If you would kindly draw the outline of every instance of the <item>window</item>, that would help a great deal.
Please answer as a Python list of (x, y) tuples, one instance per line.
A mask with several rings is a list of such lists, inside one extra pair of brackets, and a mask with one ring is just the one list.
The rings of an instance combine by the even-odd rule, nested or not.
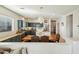
[(6, 16), (0, 15), (0, 32), (2, 32), (11, 31), (12, 29), (12, 19), (10, 17)]
[(23, 20), (18, 20), (18, 29), (22, 29), (23, 27)]

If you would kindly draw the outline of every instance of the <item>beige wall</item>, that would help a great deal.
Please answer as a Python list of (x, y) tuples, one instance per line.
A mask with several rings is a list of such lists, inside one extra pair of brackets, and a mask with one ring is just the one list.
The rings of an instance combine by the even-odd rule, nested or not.
[(1, 6), (0, 7), (0, 15), (4, 15), (12, 18), (12, 22), (13, 30), (8, 32), (4, 32), (0, 33), (0, 37), (3, 37), (11, 35), (15, 33), (17, 29), (17, 25), (16, 27), (17, 23), (16, 24), (17, 19), (21, 18), (22, 17), (17, 14)]

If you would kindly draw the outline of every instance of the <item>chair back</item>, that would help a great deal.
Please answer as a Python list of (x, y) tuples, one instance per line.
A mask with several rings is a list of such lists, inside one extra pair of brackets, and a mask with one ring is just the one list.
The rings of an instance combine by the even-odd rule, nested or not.
[(42, 36), (40, 40), (42, 42), (49, 42), (49, 37), (47, 36)]
[(60, 34), (56, 34), (57, 43), (58, 41), (59, 43), (60, 38)]
[(37, 36), (33, 36), (31, 42), (39, 42), (39, 37)]

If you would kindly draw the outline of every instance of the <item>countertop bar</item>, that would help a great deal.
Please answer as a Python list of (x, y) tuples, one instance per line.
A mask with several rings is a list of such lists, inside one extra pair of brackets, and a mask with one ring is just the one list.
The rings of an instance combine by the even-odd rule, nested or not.
[(8, 39), (14, 37), (22, 34), (23, 33), (19, 33), (17, 34), (13, 34), (9, 36), (3, 37), (0, 38), (0, 42)]

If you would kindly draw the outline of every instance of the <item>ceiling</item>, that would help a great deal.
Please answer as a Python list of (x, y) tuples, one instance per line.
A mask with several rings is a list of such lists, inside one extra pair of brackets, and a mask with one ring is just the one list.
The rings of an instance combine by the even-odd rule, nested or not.
[(73, 11), (77, 9), (79, 9), (79, 5), (5, 5), (3, 6), (21, 15), (25, 17), (31, 17), (32, 18), (46, 16), (56, 18), (66, 14)]

